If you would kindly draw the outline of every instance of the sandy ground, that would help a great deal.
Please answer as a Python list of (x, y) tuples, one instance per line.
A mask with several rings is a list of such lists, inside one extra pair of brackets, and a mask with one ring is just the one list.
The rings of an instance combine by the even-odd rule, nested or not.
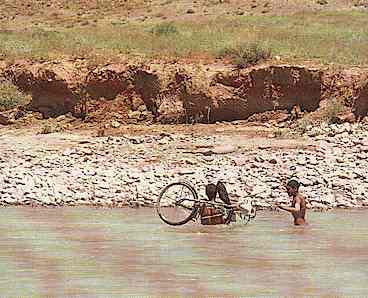
[[(254, 149), (260, 146), (283, 149), (311, 146), (316, 146), (317, 142), (302, 137), (294, 138), (274, 138), (275, 129), (266, 125), (251, 125), (217, 124), (213, 125), (199, 124), (195, 125), (126, 125), (116, 129), (106, 130), (105, 136), (134, 138), (147, 135), (158, 136), (164, 136), (172, 134), (182, 135), (189, 137), (186, 141), (179, 143), (187, 148), (194, 148), (199, 138), (205, 137), (213, 140), (206, 145), (210, 146), (217, 146), (227, 144), (233, 145), (245, 150)], [(58, 133), (42, 134), (38, 132), (42, 129), (40, 125), (36, 125), (32, 127), (13, 129), (5, 127), (0, 128), (0, 150), (17, 149), (36, 151), (39, 149), (63, 149), (74, 146), (74, 145), (99, 139), (96, 135), (96, 128), (90, 129), (86, 127)]]

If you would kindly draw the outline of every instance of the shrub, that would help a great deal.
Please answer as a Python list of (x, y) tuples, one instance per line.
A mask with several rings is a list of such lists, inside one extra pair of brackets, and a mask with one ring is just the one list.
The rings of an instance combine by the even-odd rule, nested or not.
[(39, 130), (39, 134), (49, 134), (53, 132), (54, 131), (52, 126), (48, 123), (47, 123), (42, 126), (40, 132)]
[(317, 0), (317, 2), (316, 0), (317, 4), (322, 5), (327, 5), (328, 3), (328, 1), (326, 0)]
[(61, 132), (65, 131), (65, 127), (58, 123), (55, 125), (54, 125), (51, 123), (48, 122), (43, 125), (38, 133), (41, 134), (48, 134), (57, 132)]
[(166, 35), (179, 33), (177, 28), (173, 23), (169, 22), (170, 23), (164, 22), (166, 23), (161, 23), (156, 25), (151, 29), (151, 33), (157, 35)]
[(354, 6), (359, 7), (363, 7), (368, 8), (368, 1), (366, 0), (357, 0), (353, 1)]
[(286, 136), (287, 135), (287, 131), (281, 128), (275, 128), (273, 131), (273, 137), (277, 138), (281, 138)]
[(25, 94), (18, 90), (16, 86), (11, 82), (5, 79), (0, 79), (0, 111), (4, 111), (7, 110), (12, 109), (18, 106), (27, 104), (30, 100), (30, 96)]
[(239, 67), (242, 68), (248, 67), (256, 64), (264, 60), (268, 59), (272, 57), (271, 49), (264, 46), (258, 43), (254, 42), (248, 43), (243, 43), (231, 48), (226, 48), (221, 50), (219, 54), (220, 57), (230, 57), (233, 63)]
[(312, 122), (310, 118), (306, 116), (298, 120), (296, 124), (296, 131), (301, 135), (305, 134), (308, 130), (308, 129), (312, 124)]
[(106, 136), (106, 129), (104, 127), (100, 127), (97, 131), (97, 137), (102, 137)]
[(340, 112), (344, 111), (344, 104), (341, 100), (335, 99), (333, 99), (327, 104), (323, 112), (322, 119), (328, 123), (336, 123), (338, 120), (337, 116)]

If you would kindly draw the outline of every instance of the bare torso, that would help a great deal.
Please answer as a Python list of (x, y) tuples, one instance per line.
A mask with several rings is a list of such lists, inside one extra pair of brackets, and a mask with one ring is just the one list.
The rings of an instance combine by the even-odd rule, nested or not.
[(298, 211), (293, 211), (291, 212), (294, 219), (294, 225), (305, 225), (306, 223), (305, 219), (306, 209), (306, 200), (304, 196), (298, 193), (293, 199), (291, 207), (295, 207), (297, 201), (299, 201), (300, 206), (300, 210)]
[(200, 212), (201, 220), (201, 224), (206, 225), (211, 225), (224, 224), (225, 222), (223, 215), (220, 210), (216, 209), (217, 208), (206, 206), (205, 204), (203, 205), (202, 206)]

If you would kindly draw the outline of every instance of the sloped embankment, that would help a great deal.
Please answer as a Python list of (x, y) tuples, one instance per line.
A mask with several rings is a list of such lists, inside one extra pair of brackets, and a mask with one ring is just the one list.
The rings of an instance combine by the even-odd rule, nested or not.
[(352, 72), (348, 71), (331, 72), (326, 69), (301, 66), (279, 65), (267, 65), (243, 70), (207, 65), (175, 64), (164, 63), (160, 64), (150, 63), (145, 65), (124, 63), (101, 66), (91, 66), (85, 60), (75, 61), (36, 63), (25, 62), (11, 65), (1, 70), (0, 75), (12, 81), (21, 90), (32, 95), (32, 100), (27, 109), (41, 112), (44, 118), (53, 117), (70, 112), (77, 117), (81, 115), (81, 104), (87, 102), (88, 116), (92, 121), (112, 120), (136, 122), (150, 120), (166, 123), (201, 122), (206, 123), (245, 119), (255, 114), (270, 111), (289, 110), (297, 104), (303, 110), (310, 112), (318, 110), (321, 106), (321, 102), (334, 98), (340, 98), (358, 116), (365, 116), (368, 112), (368, 84), (365, 78), (366, 74), (364, 70)]
[(361, 117), (368, 115), (368, 81), (366, 81), (363, 85), (356, 99), (354, 104), (355, 110), (355, 114)]

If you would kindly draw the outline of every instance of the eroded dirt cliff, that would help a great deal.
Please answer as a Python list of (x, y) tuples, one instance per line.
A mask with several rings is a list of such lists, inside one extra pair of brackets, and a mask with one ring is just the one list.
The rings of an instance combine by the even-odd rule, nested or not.
[[(256, 114), (273, 111), (290, 112), (294, 105), (307, 112), (318, 112), (329, 101), (338, 99), (359, 118), (368, 114), (368, 91), (367, 70), (362, 69), (346, 70), (332, 70), (325, 67), (319, 67), (284, 65), (264, 65), (246, 69), (235, 69), (229, 66), (219, 65), (200, 65), (162, 62), (136, 63), (125, 62), (100, 66), (91, 65), (85, 59), (54, 62), (32, 62), (24, 61), (1, 67), (0, 76), (12, 81), (19, 89), (31, 95), (32, 100), (26, 109), (39, 112), (46, 118), (72, 113), (77, 118), (84, 112), (90, 121), (109, 121), (113, 119), (122, 122), (157, 121), (164, 123), (190, 123), (194, 122), (209, 123), (245, 119)], [(83, 110), (86, 105), (87, 111)]]

